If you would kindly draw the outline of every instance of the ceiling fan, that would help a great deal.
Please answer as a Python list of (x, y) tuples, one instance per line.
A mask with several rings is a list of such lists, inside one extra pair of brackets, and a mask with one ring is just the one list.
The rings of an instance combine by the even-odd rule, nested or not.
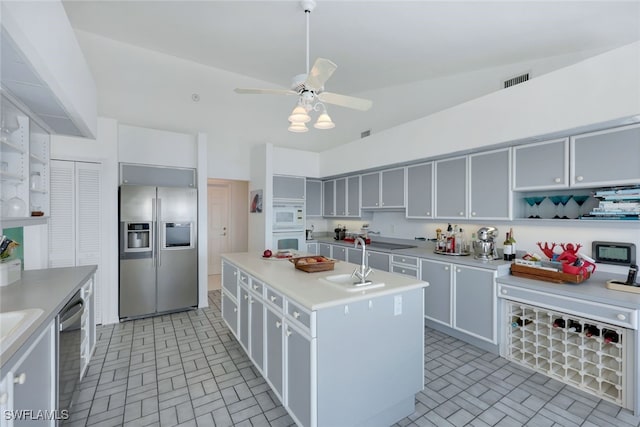
[(306, 16), (306, 73), (297, 75), (292, 80), (291, 89), (267, 89), (237, 88), (233, 91), (239, 94), (263, 94), (298, 95), (298, 103), (289, 118), (291, 123), (288, 129), (293, 132), (304, 132), (309, 131), (305, 124), (310, 121), (309, 111), (322, 111), (314, 127), (320, 129), (329, 129), (336, 127), (327, 113), (325, 103), (363, 111), (370, 109), (373, 101), (365, 99), (324, 91), (324, 84), (332, 75), (338, 66), (328, 59), (317, 58), (312, 68), (309, 70), (309, 16), (316, 6), (315, 0), (301, 0), (301, 4)]

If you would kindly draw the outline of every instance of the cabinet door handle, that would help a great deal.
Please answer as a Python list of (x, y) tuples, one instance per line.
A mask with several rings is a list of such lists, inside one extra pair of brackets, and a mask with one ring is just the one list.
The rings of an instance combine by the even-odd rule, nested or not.
[(237, 272), (235, 270), (233, 273), (234, 276), (237, 276)]
[(555, 183), (560, 183), (561, 181), (562, 180), (558, 177), (557, 176), (554, 180)]
[(459, 269), (457, 269), (456, 272), (459, 273), (462, 271)]
[(472, 216), (476, 216), (476, 212), (472, 212), (471, 214)]
[(271, 302), (275, 302), (277, 298), (276, 297), (272, 295), (271, 297), (270, 295), (270, 298)]
[(234, 307), (233, 310), (235, 312), (237, 312), (237, 308)]
[(246, 293), (244, 296), (245, 301), (246, 300), (248, 299), (248, 295)]
[(617, 319), (622, 321), (625, 320), (626, 320), (626, 316), (623, 314), (618, 314), (617, 317)]
[(294, 318), (297, 319), (300, 317), (300, 313), (296, 311), (294, 311), (293, 314)]
[(291, 336), (292, 332), (290, 329), (287, 329), (286, 333), (287, 337), (290, 336)]
[(508, 291), (503, 289), (501, 292), (504, 296), (505, 295), (509, 292)]
[(445, 265), (444, 270), (448, 271), (450, 269), (448, 268), (450, 267), (446, 266)]
[(26, 372), (25, 374), (24, 372), (19, 375), (15, 377), (14, 378), (14, 384), (18, 384), (21, 385), (25, 383), (26, 381)]
[(258, 288), (258, 286), (256, 285), (254, 285), (252, 286), (254, 290), (257, 290)]
[(425, 213), (427, 214), (425, 215), (430, 216), (430, 212), (429, 211)]
[(580, 182), (583, 181), (584, 177), (582, 176), (577, 176), (576, 179), (576, 181)]
[(464, 214), (464, 212), (460, 211), (459, 214), (459, 216), (463, 216)]
[(278, 321), (276, 323), (276, 328), (280, 328), (282, 324), (280, 323), (282, 322)]

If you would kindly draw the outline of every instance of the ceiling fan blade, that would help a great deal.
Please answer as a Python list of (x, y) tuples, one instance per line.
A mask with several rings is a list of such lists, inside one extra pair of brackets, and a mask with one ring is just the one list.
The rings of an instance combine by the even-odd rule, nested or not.
[(321, 90), (323, 88), (324, 84), (331, 76), (336, 69), (337, 65), (331, 61), (327, 59), (321, 58), (317, 58), (314, 64), (309, 73), (305, 82), (305, 86), (310, 89), (317, 91)]
[(340, 106), (354, 109), (364, 111), (366, 111), (370, 109), (372, 105), (372, 101), (370, 100), (328, 92), (322, 92), (318, 95), (318, 99), (323, 102)]
[(288, 95), (297, 95), (297, 92), (287, 89), (264, 89), (242, 88), (235, 88), (234, 91), (239, 94), (265, 94)]

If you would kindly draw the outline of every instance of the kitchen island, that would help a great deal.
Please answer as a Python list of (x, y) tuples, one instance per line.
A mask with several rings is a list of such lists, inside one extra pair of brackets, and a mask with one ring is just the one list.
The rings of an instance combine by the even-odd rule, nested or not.
[(429, 284), (414, 278), (376, 271), (369, 277), (373, 282), (372, 286), (354, 291), (349, 285), (330, 282), (332, 277), (344, 278), (353, 272), (354, 264), (337, 262), (334, 270), (309, 274), (297, 269), (288, 260), (264, 259), (257, 253), (223, 254), (222, 301), (223, 318), (247, 354), (296, 422), (304, 426), (388, 426), (414, 412), (415, 394), (424, 387), (424, 343), (423, 288)]

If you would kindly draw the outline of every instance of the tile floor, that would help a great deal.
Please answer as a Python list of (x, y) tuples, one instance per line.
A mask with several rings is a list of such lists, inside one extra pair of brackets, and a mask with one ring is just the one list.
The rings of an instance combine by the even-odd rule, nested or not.
[[(293, 422), (222, 321), (220, 313), (220, 290), (209, 293), (210, 308), (98, 327), (97, 349), (81, 386), (79, 401), (72, 411), (69, 424), (75, 426), (290, 426)], [(640, 418), (623, 409), (458, 340), (427, 328), (425, 332), (425, 390), (416, 396), (416, 412), (394, 426), (640, 426)]]

